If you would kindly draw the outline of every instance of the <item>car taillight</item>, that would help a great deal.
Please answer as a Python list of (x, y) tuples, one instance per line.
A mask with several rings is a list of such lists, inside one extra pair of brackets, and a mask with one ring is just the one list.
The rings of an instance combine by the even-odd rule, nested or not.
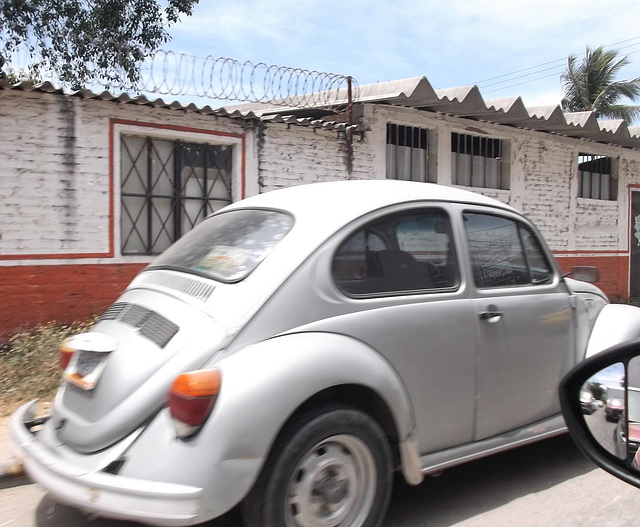
[(61, 342), (59, 346), (59, 365), (62, 371), (66, 370), (67, 367), (76, 350), (75, 347), (70, 346), (69, 343), (72, 337), (69, 337)]
[(184, 438), (195, 434), (206, 420), (214, 405), (221, 386), (221, 375), (218, 369), (211, 369), (207, 370), (200, 370), (184, 373), (176, 378), (168, 394), (170, 412), (174, 422), (178, 436)]

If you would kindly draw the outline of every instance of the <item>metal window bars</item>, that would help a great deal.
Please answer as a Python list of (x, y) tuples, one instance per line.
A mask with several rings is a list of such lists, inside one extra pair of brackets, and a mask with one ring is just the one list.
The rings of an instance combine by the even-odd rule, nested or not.
[(122, 254), (159, 254), (209, 214), (231, 203), (231, 182), (232, 146), (191, 143), (162, 140), (154, 138), (123, 135), (121, 141), (121, 242)]

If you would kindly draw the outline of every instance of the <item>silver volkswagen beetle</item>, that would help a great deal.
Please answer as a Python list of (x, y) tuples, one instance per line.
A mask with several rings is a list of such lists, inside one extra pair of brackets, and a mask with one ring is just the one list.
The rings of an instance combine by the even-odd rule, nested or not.
[(521, 214), (502, 203), (464, 190), (428, 184), (392, 181), (347, 181), (300, 186), (267, 193), (238, 202), (209, 217), (144, 269), (90, 331), (61, 343), (64, 379), (48, 417), (35, 418), (36, 401), (21, 407), (11, 418), (11, 438), (29, 476), (59, 500), (95, 515), (169, 526), (191, 525), (215, 518), (239, 505), (247, 527), (363, 527), (380, 525), (390, 497), (393, 471), (400, 471), (409, 484), (418, 484), (426, 474), (566, 431), (556, 394), (560, 379), (586, 355), (640, 334), (640, 309), (608, 303), (602, 291), (584, 280), (595, 274), (588, 268), (574, 268), (573, 279), (562, 275), (536, 228)]

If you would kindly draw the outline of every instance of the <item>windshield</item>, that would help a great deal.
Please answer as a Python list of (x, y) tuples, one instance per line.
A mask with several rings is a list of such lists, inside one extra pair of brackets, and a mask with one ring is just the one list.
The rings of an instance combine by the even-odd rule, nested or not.
[(243, 279), (256, 268), (269, 252), (290, 230), (293, 224), (293, 218), (285, 213), (267, 210), (235, 210), (210, 217), (180, 239), (153, 261), (150, 267), (173, 268), (202, 275), (224, 282), (236, 282)]
[(580, 400), (584, 402), (588, 402), (592, 400), (593, 398), (593, 394), (592, 396), (591, 392), (585, 391), (581, 391), (580, 396)]

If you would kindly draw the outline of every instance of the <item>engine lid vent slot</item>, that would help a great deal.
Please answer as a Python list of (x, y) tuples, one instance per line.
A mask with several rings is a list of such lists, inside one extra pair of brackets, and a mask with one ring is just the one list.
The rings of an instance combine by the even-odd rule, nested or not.
[(164, 348), (171, 339), (179, 330), (178, 326), (161, 315), (142, 306), (121, 302), (113, 304), (98, 320), (119, 320), (138, 329), (141, 335), (145, 336), (160, 347)]
[(196, 299), (204, 303), (210, 298), (215, 289), (215, 285), (193, 278), (171, 272), (154, 270), (153, 272), (144, 272), (139, 275), (136, 280), (135, 284), (143, 284), (154, 285), (174, 290), (188, 296)]

